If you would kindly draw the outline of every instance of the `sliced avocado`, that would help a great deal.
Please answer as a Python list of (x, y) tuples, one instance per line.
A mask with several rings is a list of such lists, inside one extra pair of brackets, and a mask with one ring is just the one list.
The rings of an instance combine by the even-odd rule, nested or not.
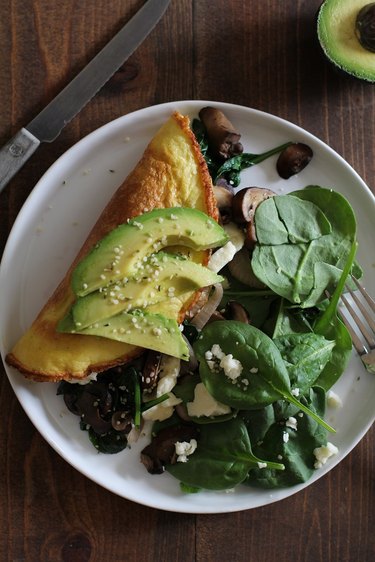
[(325, 0), (319, 9), (317, 21), (318, 40), (327, 58), (339, 68), (352, 75), (370, 82), (375, 82), (375, 27), (374, 23), (375, 13), (375, 3), (370, 3), (365, 0)]
[(195, 209), (178, 207), (179, 208), (157, 209), (130, 220), (125, 224), (121, 225), (105, 236), (77, 266), (72, 275), (72, 287), (75, 294), (82, 297), (100, 288), (124, 278), (137, 275), (137, 271), (142, 267), (144, 259), (152, 253), (157, 252), (166, 246), (177, 245), (186, 246), (195, 250), (202, 250), (221, 246), (228, 241), (228, 237), (223, 228), (213, 219), (204, 213)]
[(105, 338), (111, 339), (157, 351), (185, 360), (189, 360), (189, 350), (176, 321), (168, 318), (160, 314), (153, 314), (144, 311), (136, 310), (130, 312), (122, 312), (109, 319), (98, 322), (88, 328), (77, 330), (70, 315), (58, 324), (58, 331), (91, 336), (99, 336)]
[(183, 306), (183, 296), (200, 288), (223, 281), (223, 278), (210, 270), (181, 256), (160, 251), (158, 254), (151, 254), (138, 271), (138, 276), (125, 280), (121, 280), (117, 283), (93, 292), (83, 297), (78, 298), (71, 310), (73, 320), (77, 329), (82, 329), (100, 320), (112, 317), (124, 310), (129, 311), (136, 308), (144, 308), (174, 297), (180, 297), (178, 312)]

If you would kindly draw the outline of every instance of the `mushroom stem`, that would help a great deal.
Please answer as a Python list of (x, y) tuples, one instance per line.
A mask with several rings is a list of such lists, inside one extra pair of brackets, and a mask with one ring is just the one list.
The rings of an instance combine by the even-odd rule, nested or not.
[(220, 217), (222, 224), (226, 224), (231, 221), (232, 209), (232, 200), (234, 195), (233, 192), (224, 187), (218, 186), (214, 186), (213, 190), (217, 206), (219, 211)]
[(212, 107), (205, 107), (199, 112), (199, 116), (205, 126), (209, 140), (210, 146), (215, 155), (227, 159), (243, 152), (243, 147), (240, 141), (241, 136), (235, 129), (232, 124), (220, 110)]

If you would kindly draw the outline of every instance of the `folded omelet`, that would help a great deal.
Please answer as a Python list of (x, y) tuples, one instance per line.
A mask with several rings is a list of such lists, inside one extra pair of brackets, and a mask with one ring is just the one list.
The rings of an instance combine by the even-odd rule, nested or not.
[[(116, 227), (131, 218), (156, 208), (189, 207), (200, 210), (217, 219), (217, 208), (213, 194), (211, 178), (195, 137), (191, 130), (188, 118), (175, 112), (150, 142), (138, 164), (117, 190), (103, 211), (67, 273), (31, 326), (6, 357), (7, 363), (16, 368), (28, 378), (38, 381), (52, 381), (81, 379), (93, 372), (99, 372), (114, 366), (125, 363), (141, 354), (143, 350), (135, 346), (101, 337), (56, 332), (57, 322), (66, 315), (75, 300), (75, 296), (71, 287), (71, 276), (74, 268), (99, 240)], [(208, 252), (199, 252), (193, 259), (203, 264), (207, 264)], [(179, 321), (195, 299), (191, 297), (179, 314)]]

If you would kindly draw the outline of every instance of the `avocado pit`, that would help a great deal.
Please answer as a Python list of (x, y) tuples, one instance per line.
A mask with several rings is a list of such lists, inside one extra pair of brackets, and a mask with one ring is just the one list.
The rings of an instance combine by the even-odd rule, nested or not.
[(367, 50), (375, 53), (375, 2), (373, 2), (364, 6), (358, 13), (356, 20), (356, 31), (358, 39), (362, 46)]

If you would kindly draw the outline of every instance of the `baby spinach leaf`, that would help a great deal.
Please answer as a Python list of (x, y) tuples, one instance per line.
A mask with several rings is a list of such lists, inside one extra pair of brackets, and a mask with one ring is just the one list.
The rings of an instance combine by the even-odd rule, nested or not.
[(331, 357), (335, 342), (327, 340), (322, 336), (314, 333), (304, 333), (302, 334), (291, 334), (278, 337), (273, 340), (280, 352), (287, 368), (292, 387), (297, 388), (303, 395), (311, 387), (318, 378), (327, 363)]
[(181, 481), (185, 486), (215, 490), (229, 489), (241, 483), (247, 476), (248, 471), (253, 467), (258, 467), (260, 463), (265, 463), (274, 470), (283, 470), (283, 465), (279, 462), (268, 463), (253, 455), (249, 436), (245, 424), (242, 419), (237, 418), (218, 425), (214, 424), (201, 426), (197, 449), (188, 459), (186, 463), (178, 462), (172, 465), (167, 465), (166, 470)]
[(180, 482), (180, 488), (183, 493), (188, 493), (192, 494), (195, 493), (199, 493), (201, 490), (201, 488), (193, 486), (188, 485), (183, 483), (184, 482)]
[[(254, 468), (249, 471), (248, 477), (244, 483), (248, 485), (266, 488), (275, 488), (295, 485), (307, 481), (314, 472), (314, 449), (327, 443), (327, 435), (324, 429), (317, 424), (311, 417), (297, 415), (297, 430), (287, 427), (284, 420), (276, 414), (276, 421), (268, 430), (261, 440), (254, 441), (253, 449), (256, 454), (277, 460), (285, 464), (285, 471), (277, 472), (268, 468), (262, 469)], [(325, 406), (325, 393), (323, 389), (316, 387), (310, 391), (307, 401), (310, 409), (320, 416), (324, 416)]]
[(307, 243), (324, 235), (331, 233), (331, 225), (325, 215), (318, 206), (309, 201), (305, 201), (291, 195), (285, 195), (281, 196), (275, 196), (265, 201), (260, 205), (256, 215), (256, 224), (257, 240), (260, 245), (273, 245)]
[(272, 338), (273, 340), (278, 337), (291, 334), (304, 333), (309, 333), (313, 331), (311, 326), (310, 317), (314, 312), (310, 309), (302, 309), (289, 306), (286, 300), (281, 298), (278, 303), (279, 305), (274, 318), (269, 318), (269, 324), (274, 327), (271, 332)]
[(350, 334), (342, 321), (337, 315), (337, 308), (339, 299), (344, 289), (346, 281), (354, 261), (357, 249), (357, 243), (353, 242), (350, 253), (337, 286), (327, 306), (324, 311), (316, 321), (313, 328), (315, 332), (335, 341), (335, 345), (333, 349), (331, 358), (318, 378), (317, 383), (327, 390), (337, 381), (346, 367), (352, 351), (352, 342)]
[(274, 406), (275, 405), (271, 404), (265, 407), (255, 410), (247, 410), (239, 412), (239, 417), (244, 420), (248, 431), (251, 443), (255, 444), (263, 440), (266, 434), (270, 428), (276, 421)]
[(219, 308), (224, 308), (228, 302), (234, 300), (240, 303), (246, 309), (249, 314), (252, 325), (259, 328), (263, 325), (270, 313), (270, 308), (275, 300), (279, 300), (279, 297), (268, 288), (264, 289), (254, 289), (242, 283), (233, 277), (228, 269), (226, 268), (223, 273), (229, 285), (229, 288), (224, 290), (223, 298)]
[[(288, 242), (273, 244), (257, 244), (252, 257), (252, 267), (256, 276), (276, 293), (293, 303), (305, 308), (314, 306), (324, 298), (324, 292), (327, 288), (331, 290), (337, 284), (350, 252), (351, 246), (355, 239), (356, 225), (354, 214), (350, 205), (344, 197), (332, 190), (314, 186), (295, 192), (291, 195), (278, 197), (288, 197), (288, 200), (297, 199), (314, 204), (326, 217), (332, 228), (331, 232), (322, 235), (309, 241), (293, 243), (293, 236), (288, 238)], [(258, 240), (262, 239), (262, 232), (258, 232), (258, 212), (262, 217), (264, 206), (268, 199), (258, 207), (255, 215)], [(286, 226), (288, 232), (299, 231), (300, 225), (293, 226), (294, 219), (291, 212), (289, 222)], [(295, 237), (296, 241), (304, 238)]]
[(176, 385), (173, 390), (174, 395), (185, 403), (193, 401), (194, 397), (194, 393), (195, 387), (201, 381), (198, 373), (191, 374), (189, 373), (184, 376), (180, 376)]
[[(327, 423), (301, 403), (291, 393), (288, 373), (280, 352), (272, 340), (265, 334), (253, 326), (235, 321), (220, 321), (207, 325), (194, 345), (194, 349), (200, 364), (200, 376), (208, 391), (215, 399), (234, 408), (242, 410), (260, 408), (282, 398), (296, 405), (308, 415), (312, 416), (317, 422), (330, 431), (335, 431)], [(241, 364), (243, 369), (240, 375), (234, 380), (226, 375), (218, 359), (214, 364), (208, 362), (206, 351), (210, 352), (216, 343), (225, 355), (232, 354)]]

